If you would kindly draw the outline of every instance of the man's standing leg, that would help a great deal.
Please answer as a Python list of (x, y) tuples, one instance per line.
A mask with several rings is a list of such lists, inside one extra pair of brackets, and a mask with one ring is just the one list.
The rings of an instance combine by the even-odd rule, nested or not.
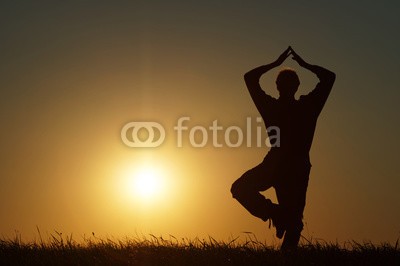
[(294, 224), (289, 225), (286, 229), (286, 233), (285, 233), (281, 248), (283, 250), (288, 250), (292, 249), (297, 248), (301, 236), (301, 232), (303, 228), (303, 224), (301, 219), (295, 218), (296, 219), (291, 222)]
[(285, 231), (284, 239), (282, 243), (281, 249), (286, 250), (296, 248), (300, 239), (301, 233), (303, 227), (302, 216), (305, 204), (302, 204), (306, 202), (300, 199), (305, 197), (305, 192), (303, 197), (298, 197), (294, 196), (299, 193), (294, 191), (294, 195), (290, 194), (290, 190), (284, 190), (283, 192), (281, 188), (276, 188), (278, 201), (279, 202), (280, 216), (281, 226), (283, 226)]
[(286, 174), (291, 174), (292, 180), (283, 180), (275, 187), (279, 204), (280, 212), (282, 216), (280, 220), (281, 220), (286, 231), (281, 248), (282, 250), (286, 250), (296, 248), (299, 242), (303, 228), (303, 213), (306, 201), (306, 195), (308, 184), (308, 178), (310, 170), (310, 166), (298, 168), (296, 172), (288, 173)]

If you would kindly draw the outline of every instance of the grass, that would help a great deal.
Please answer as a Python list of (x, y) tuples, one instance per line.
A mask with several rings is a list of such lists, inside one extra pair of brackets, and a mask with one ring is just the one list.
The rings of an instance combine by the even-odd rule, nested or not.
[(236, 238), (229, 241), (218, 241), (210, 237), (206, 239), (180, 239), (170, 236), (166, 239), (152, 235), (145, 237), (127, 238), (123, 240), (103, 239), (98, 238), (94, 235), (84, 238), (82, 242), (76, 242), (71, 236), (64, 236), (58, 232), (51, 234), (49, 240), (43, 241), (39, 231), (39, 240), (31, 242), (23, 242), (18, 234), (12, 239), (0, 239), (0, 265), (147, 265), (204, 265), (208, 266), (213, 265), (400, 265), (400, 251), (397, 240), (395, 246), (388, 244), (374, 245), (370, 243), (361, 244), (353, 241), (343, 245), (313, 241), (304, 240), (297, 250), (282, 252), (275, 246), (269, 246), (256, 240), (253, 235), (247, 234), (246, 241), (240, 241)]

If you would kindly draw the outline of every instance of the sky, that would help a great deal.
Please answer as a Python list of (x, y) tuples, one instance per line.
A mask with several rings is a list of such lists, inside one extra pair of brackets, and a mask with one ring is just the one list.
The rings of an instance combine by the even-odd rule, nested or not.
[[(56, 231), (71, 234), (79, 241), (86, 235), (111, 236), (119, 238), (151, 234), (167, 237), (188, 238), (245, 239), (251, 231), (261, 242), (280, 243), (265, 223), (249, 214), (230, 194), (230, 185), (246, 171), (261, 162), (268, 150), (265, 145), (256, 145), (257, 130), (265, 128), (243, 82), (243, 74), (253, 68), (272, 62), (290, 45), (309, 63), (320, 65), (336, 73), (337, 78), (330, 96), (320, 116), (310, 154), (312, 166), (304, 215), (304, 238), (331, 242), (362, 241), (394, 243), (400, 236), (399, 116), (398, 108), (400, 76), (399, 2), (395, 1), (365, 1), (361, 4), (347, 1), (251, 1), (67, 1), (13, 1), (0, 3), (0, 119), (2, 127), (0, 134), (0, 235), (8, 238), (20, 233), (23, 239), (38, 238), (37, 227), (44, 236)], [(164, 128), (165, 137), (159, 147), (128, 147), (121, 137), (121, 131), (128, 122), (156, 122)], [(315, 75), (301, 68), (290, 58), (283, 64), (298, 71), (301, 83), (297, 97), (312, 90), (318, 81)], [(262, 89), (276, 98), (275, 77), (280, 68), (276, 68), (261, 78)], [(141, 128), (138, 139), (143, 141), (151, 134)], [(214, 136), (210, 128), (214, 123), (223, 128)], [(241, 129), (244, 141), (251, 137), (250, 145), (239, 143)], [(154, 180), (152, 184), (140, 184), (139, 177)], [(184, 116), (181, 136), (175, 128)], [(273, 189), (263, 193), (276, 202)], [(156, 140), (163, 134), (156, 131)]]

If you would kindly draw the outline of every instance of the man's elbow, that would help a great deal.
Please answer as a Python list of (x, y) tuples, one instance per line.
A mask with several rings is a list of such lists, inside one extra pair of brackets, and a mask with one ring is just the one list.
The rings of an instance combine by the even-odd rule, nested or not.
[(328, 70), (325, 74), (323, 78), (325, 82), (326, 83), (334, 85), (332, 84), (334, 83), (336, 78), (336, 74), (335, 73)]
[(252, 77), (250, 70), (248, 73), (247, 71), (244, 75), (244, 79), (246, 83), (250, 80), (251, 80), (251, 75)]
[(334, 72), (330, 71), (329, 72), (330, 79), (334, 81), (336, 78), (336, 74)]
[(336, 74), (335, 73), (330, 71), (329, 76), (329, 81), (332, 85), (335, 81), (336, 79)]
[(258, 82), (258, 77), (256, 77), (255, 73), (251, 71), (250, 71), (244, 74), (244, 80), (246, 84), (246, 85), (250, 85), (255, 84)]

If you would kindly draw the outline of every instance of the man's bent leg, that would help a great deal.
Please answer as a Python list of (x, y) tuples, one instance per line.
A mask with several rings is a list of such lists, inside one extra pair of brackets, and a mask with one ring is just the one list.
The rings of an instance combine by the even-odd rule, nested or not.
[(273, 179), (267, 175), (266, 170), (262, 164), (259, 165), (243, 174), (239, 179), (234, 182), (232, 186), (231, 191), (233, 198), (237, 199), (241, 205), (245, 207), (251, 214), (265, 221), (271, 218), (272, 210), (273, 212), (274, 205), (270, 200), (265, 198), (260, 192), (269, 189), (273, 184)]

